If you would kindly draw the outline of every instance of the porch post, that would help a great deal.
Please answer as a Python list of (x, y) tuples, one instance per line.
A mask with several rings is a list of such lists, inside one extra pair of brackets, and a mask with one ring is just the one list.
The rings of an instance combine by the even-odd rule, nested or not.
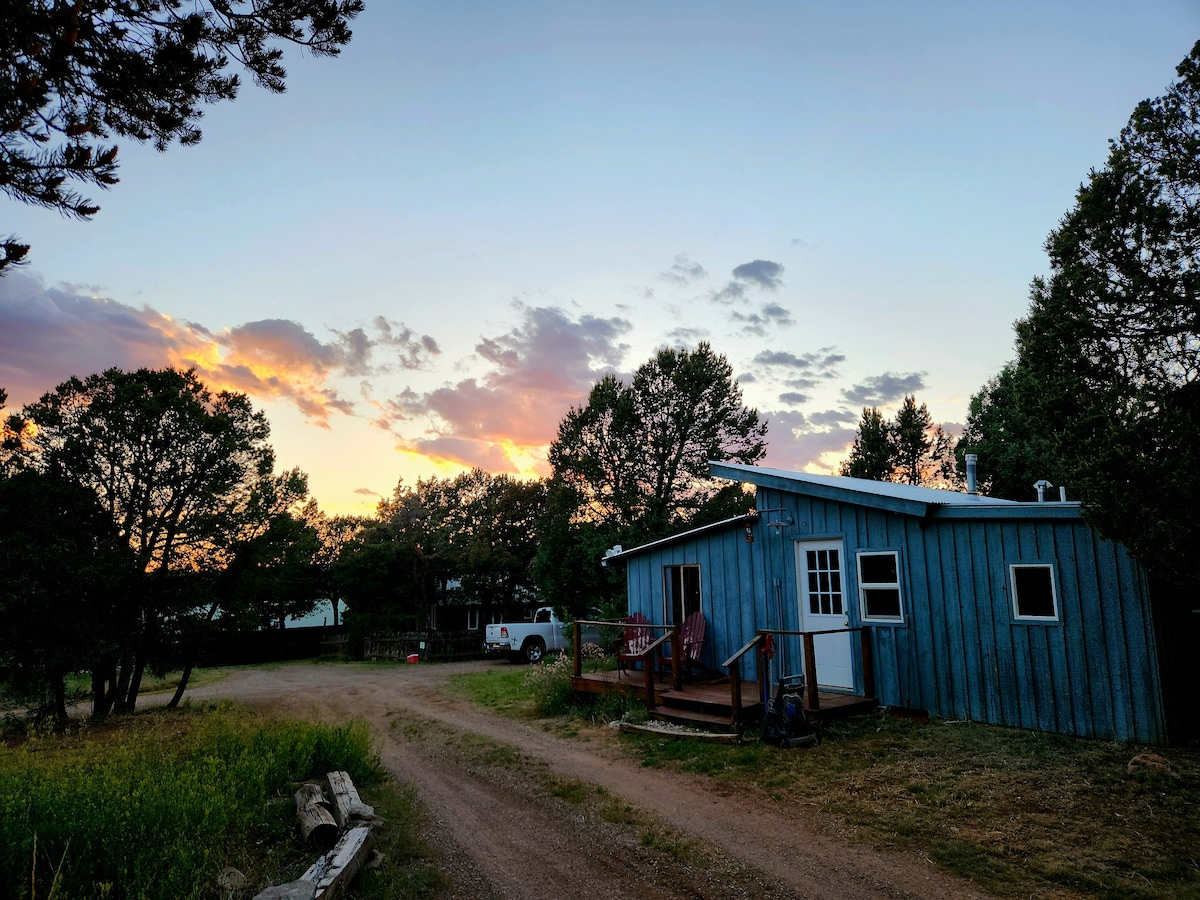
[(642, 653), (642, 659), (643, 665), (646, 702), (648, 709), (652, 709), (657, 705), (655, 697), (654, 682), (654, 668), (653, 659), (649, 653)]
[(731, 711), (732, 725), (737, 727), (741, 720), (742, 706), (741, 683), (741, 659), (737, 656), (729, 668), (729, 672), (731, 691)]
[(681, 631), (677, 626), (673, 631), (671, 640), (672, 654), (672, 660), (673, 682), (675, 690), (681, 690), (683, 685), (683, 676), (681, 667), (683, 650), (683, 645)]
[(815, 660), (814, 637), (810, 632), (803, 632), (803, 644), (807, 701), (808, 708), (815, 711), (820, 709), (820, 704)]
[(577, 619), (573, 624), (573, 677), (578, 680), (581, 676), (582, 669), (581, 648), (581, 625)]

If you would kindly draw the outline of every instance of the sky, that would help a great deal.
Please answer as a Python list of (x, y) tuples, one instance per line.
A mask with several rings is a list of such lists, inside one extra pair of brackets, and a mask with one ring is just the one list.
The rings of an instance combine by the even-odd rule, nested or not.
[(207, 108), (200, 145), (166, 151), (120, 142), (120, 183), (109, 191), (85, 191), (102, 209), (89, 223), (0, 198), (0, 231), (32, 244), (29, 265), (0, 278), (0, 382), (15, 410), (69, 378), (110, 368), (192, 366), (210, 387), (243, 391), (268, 415), (279, 466), (307, 471), (312, 493), (327, 512), (368, 514), (402, 480), (448, 476), (473, 466), (524, 477), (547, 474), (546, 451), (564, 414), (606, 373), (627, 375), (659, 349), (708, 342), (731, 363), (746, 401), (769, 421), (767, 466), (831, 473), (846, 454), (864, 405), (891, 412), (910, 392), (952, 430), (965, 421), (969, 398), (1014, 355), (1012, 324), (1027, 311), (1029, 283), (1048, 268), (1042, 244), (1140, 100), (1160, 95), (1200, 34), (1200, 6), (1193, 0), (1127, 2), (702, 2), (368, 2), (351, 42), (335, 60), (289, 52), (287, 94), (274, 95), (245, 82), (236, 101)]

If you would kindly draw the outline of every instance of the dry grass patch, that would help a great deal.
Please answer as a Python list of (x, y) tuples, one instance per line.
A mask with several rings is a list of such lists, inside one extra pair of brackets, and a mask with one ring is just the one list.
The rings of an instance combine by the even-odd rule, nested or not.
[(1001, 897), (1076, 893), (1106, 897), (1198, 897), (1200, 891), (1200, 752), (1193, 750), (1162, 751), (1172, 762), (1174, 772), (1140, 768), (1131, 775), (1125, 767), (1141, 747), (942, 720), (921, 724), (872, 716), (828, 727), (820, 746), (789, 751), (755, 743), (733, 748), (631, 737), (628, 744), (646, 764), (696, 773), (776, 799), (820, 828), (834, 828), (839, 822), (874, 845), (916, 851)]

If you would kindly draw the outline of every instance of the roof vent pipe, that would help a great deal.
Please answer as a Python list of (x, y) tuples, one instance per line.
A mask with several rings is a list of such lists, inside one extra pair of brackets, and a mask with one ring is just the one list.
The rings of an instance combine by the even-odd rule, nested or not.
[(973, 495), (978, 493), (977, 484), (977, 462), (978, 458), (977, 454), (971, 453), (965, 454), (966, 476), (966, 483), (967, 493)]
[(1066, 490), (1065, 486), (1059, 485), (1059, 500), (1064, 503), (1067, 502)]
[(1037, 492), (1037, 502), (1041, 503), (1046, 501), (1045, 500), (1046, 489), (1054, 487), (1048, 480), (1042, 479), (1035, 483), (1034, 486)]

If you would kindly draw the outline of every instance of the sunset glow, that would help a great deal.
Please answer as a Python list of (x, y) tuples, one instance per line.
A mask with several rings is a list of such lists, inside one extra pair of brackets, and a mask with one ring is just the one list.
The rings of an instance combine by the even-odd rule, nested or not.
[(732, 364), (746, 401), (769, 421), (767, 466), (831, 473), (845, 456), (864, 405), (890, 412), (910, 392), (953, 434), (973, 393), (1012, 356), (1012, 323), (1025, 312), (1029, 280), (1047, 270), (1042, 243), (1140, 99), (1159, 94), (1197, 35), (1194, 9), (1159, 0), (1145, 6), (1101, 3), (1088, 12), (1030, 3), (977, 7), (765, 3), (750, 22), (734, 6), (475, 7), (470, 16), (452, 6), (369, 3), (339, 59), (288, 58), (288, 93), (276, 97), (246, 84), (237, 100), (208, 111), (201, 144), (164, 153), (122, 141), (120, 183), (96, 198), (103, 210), (89, 223), (8, 202), (5, 228), (31, 244), (30, 265), (0, 277), (0, 380), (12, 412), (67, 379), (113, 368), (192, 367), (212, 390), (244, 391), (270, 418), (279, 465), (307, 470), (313, 494), (328, 511), (368, 513), (403, 480), (451, 476), (472, 466), (525, 478), (548, 474), (545, 454), (562, 418), (605, 373), (629, 374), (658, 348), (708, 342)]

